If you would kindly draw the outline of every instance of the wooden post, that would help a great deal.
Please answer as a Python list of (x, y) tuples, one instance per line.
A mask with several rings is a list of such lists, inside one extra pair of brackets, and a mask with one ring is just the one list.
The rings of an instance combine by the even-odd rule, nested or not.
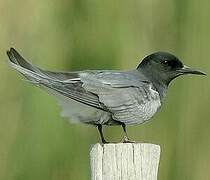
[(91, 176), (91, 180), (157, 180), (158, 169), (160, 154), (160, 146), (158, 145), (143, 143), (133, 143), (101, 144), (98, 143), (93, 146), (90, 151)]

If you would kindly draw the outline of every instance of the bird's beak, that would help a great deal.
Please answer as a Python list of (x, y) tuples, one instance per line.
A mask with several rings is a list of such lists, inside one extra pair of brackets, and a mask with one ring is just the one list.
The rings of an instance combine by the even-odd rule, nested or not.
[(194, 74), (201, 75), (205, 75), (207, 74), (203, 72), (189, 67), (184, 65), (183, 68), (177, 70), (177, 72), (181, 73), (182, 74)]

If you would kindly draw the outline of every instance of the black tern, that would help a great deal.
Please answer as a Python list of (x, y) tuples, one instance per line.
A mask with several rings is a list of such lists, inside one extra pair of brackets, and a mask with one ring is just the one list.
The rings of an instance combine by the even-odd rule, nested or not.
[(107, 143), (103, 135), (102, 126), (106, 125), (110, 126), (115, 125), (121, 125), (124, 132), (123, 142), (132, 142), (128, 137), (126, 129), (126, 125), (135, 125), (143, 123), (151, 119), (160, 108), (166, 95), (167, 90), (169, 85), (172, 80), (181, 75), (191, 74), (206, 75), (205, 73), (195, 69), (190, 68), (184, 65), (178, 58), (171, 54), (166, 52), (157, 52), (147, 56), (142, 60), (136, 69), (127, 71), (109, 70), (89, 70), (69, 72), (58, 72), (46, 71), (34, 66), (28, 62), (13, 48), (6, 52), (10, 60), (10, 65), (26, 77), (29, 82), (47, 91), (56, 97), (62, 109), (61, 115), (68, 118), (73, 122), (79, 122), (94, 125), (98, 128), (102, 142)]

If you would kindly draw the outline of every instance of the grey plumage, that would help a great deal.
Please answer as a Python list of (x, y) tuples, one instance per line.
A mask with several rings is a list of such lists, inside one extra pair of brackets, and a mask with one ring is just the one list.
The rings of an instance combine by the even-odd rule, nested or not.
[[(170, 81), (182, 73), (179, 73), (167, 75), (168, 79), (166, 78), (165, 73), (160, 74), (157, 67), (157, 72), (153, 69), (153, 65), (159, 63), (158, 61), (167, 61), (171, 60), (171, 68), (183, 68), (182, 63), (173, 55), (166, 53), (160, 53), (147, 56), (135, 70), (126, 71), (90, 70), (74, 72), (57, 72), (45, 71), (32, 65), (25, 60), (15, 49), (11, 48), (7, 53), (9, 57), (11, 66), (22, 74), (33, 84), (45, 89), (56, 97), (63, 110), (62, 115), (75, 122), (79, 122), (97, 125), (100, 131), (101, 125), (123, 125), (125, 131), (125, 125), (131, 125), (140, 124), (150, 119), (159, 109), (165, 96), (168, 85)], [(102, 137), (102, 141), (106, 142), (101, 131)], [(151, 62), (149, 61), (154, 58), (153, 64)], [(163, 68), (160, 65), (159, 68)]]

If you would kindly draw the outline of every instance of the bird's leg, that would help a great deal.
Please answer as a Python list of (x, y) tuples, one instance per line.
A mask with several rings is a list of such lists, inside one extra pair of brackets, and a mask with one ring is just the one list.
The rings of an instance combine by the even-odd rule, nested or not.
[(123, 133), (124, 131), (124, 136), (122, 140), (123, 143), (135, 143), (135, 141), (131, 141), (128, 136), (126, 129), (126, 125), (123, 123), (122, 122)]
[(103, 135), (102, 125), (100, 124), (97, 125), (97, 126), (101, 139), (101, 140), (103, 144), (108, 143), (105, 139)]

